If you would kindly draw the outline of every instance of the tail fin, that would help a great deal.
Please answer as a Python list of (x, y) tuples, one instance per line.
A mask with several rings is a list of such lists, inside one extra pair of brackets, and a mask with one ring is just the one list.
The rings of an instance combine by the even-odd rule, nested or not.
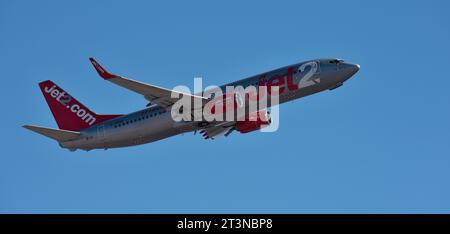
[(52, 82), (53, 81), (48, 80), (39, 83), (40, 88), (53, 115), (60, 129), (79, 132), (81, 130), (102, 122), (115, 118), (122, 115), (99, 115), (89, 109), (79, 102), (69, 94)]
[(54, 129), (30, 125), (24, 125), (23, 127), (37, 133), (53, 139), (59, 142), (63, 142), (66, 141), (76, 139), (80, 136), (80, 133), (78, 132), (63, 130)]

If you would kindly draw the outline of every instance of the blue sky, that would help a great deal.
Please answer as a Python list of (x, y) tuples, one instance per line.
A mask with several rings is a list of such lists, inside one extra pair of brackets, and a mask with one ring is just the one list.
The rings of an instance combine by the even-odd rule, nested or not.
[[(2, 80), (2, 153), (0, 157), (0, 213), (315, 213), (450, 213), (450, 126), (448, 58), (450, 54), (449, 1), (222, 1), (160, 1), (12, 1), (0, 0), (0, 65)], [(69, 153), (52, 141), (21, 128), (24, 123), (53, 127), (57, 126), (36, 84), (49, 78), (97, 113), (128, 113), (144, 107), (146, 103), (142, 97), (104, 81), (98, 77), (87, 59), (92, 55), (113, 72), (145, 82), (170, 88), (183, 84), (193, 87), (193, 76), (203, 76), (205, 85), (218, 85), (289, 64), (320, 57), (337, 57), (361, 64), (360, 72), (339, 89), (320, 93), (281, 106), (280, 129), (274, 133), (233, 134), (228, 137), (205, 142), (199, 135), (185, 134), (150, 144), (130, 148)]]

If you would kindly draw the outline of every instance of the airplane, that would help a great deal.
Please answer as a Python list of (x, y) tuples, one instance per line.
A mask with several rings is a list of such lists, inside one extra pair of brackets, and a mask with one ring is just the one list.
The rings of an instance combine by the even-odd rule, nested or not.
[[(97, 114), (79, 102), (72, 96), (49, 79), (38, 84), (51, 111), (58, 125), (59, 129), (28, 125), (22, 127), (57, 141), (61, 147), (73, 151), (78, 149), (87, 151), (95, 149), (105, 149), (134, 146), (156, 141), (187, 132), (200, 132), (204, 139), (212, 139), (223, 135), (227, 136), (234, 132), (247, 133), (262, 129), (271, 124), (270, 113), (265, 109), (257, 109), (257, 116), (264, 116), (251, 121), (246, 117), (242, 120), (230, 121), (175, 121), (170, 110), (183, 95), (191, 99), (200, 102), (203, 107), (215, 97), (205, 97), (201, 94), (192, 94), (179, 92), (126, 78), (110, 73), (105, 69), (93, 58), (89, 58), (97, 73), (105, 80), (134, 92), (142, 95), (149, 103), (146, 108), (129, 114)], [(311, 60), (290, 65), (227, 84), (218, 88), (225, 90), (226, 86), (238, 87), (266, 87), (277, 86), (280, 104), (323, 91), (336, 89), (359, 71), (360, 65), (351, 63), (340, 59), (332, 58)], [(173, 93), (181, 94), (174, 98)]]

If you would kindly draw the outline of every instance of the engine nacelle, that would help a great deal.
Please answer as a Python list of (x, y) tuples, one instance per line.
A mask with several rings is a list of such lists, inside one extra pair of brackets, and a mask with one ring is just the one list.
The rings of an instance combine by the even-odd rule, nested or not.
[(256, 112), (250, 113), (248, 117), (243, 121), (238, 121), (236, 125), (236, 130), (240, 132), (241, 133), (247, 133), (261, 129), (266, 127), (270, 125), (271, 121), (270, 113), (265, 110), (261, 110)]

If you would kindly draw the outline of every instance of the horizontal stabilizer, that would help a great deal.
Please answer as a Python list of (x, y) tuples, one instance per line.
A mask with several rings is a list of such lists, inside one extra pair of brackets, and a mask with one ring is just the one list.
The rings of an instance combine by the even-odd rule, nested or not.
[(53, 139), (59, 142), (69, 141), (70, 140), (77, 139), (81, 134), (78, 132), (49, 128), (42, 127), (29, 125), (24, 125), (23, 127), (37, 133)]

